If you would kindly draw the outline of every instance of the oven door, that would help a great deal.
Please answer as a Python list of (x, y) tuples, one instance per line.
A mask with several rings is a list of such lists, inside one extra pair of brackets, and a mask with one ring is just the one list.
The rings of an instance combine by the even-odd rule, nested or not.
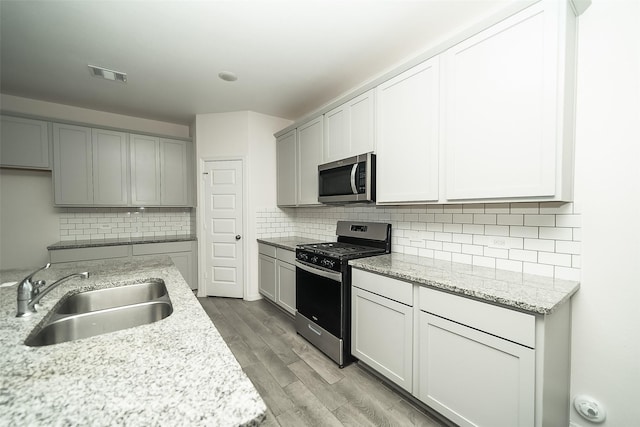
[(342, 293), (342, 273), (324, 270), (308, 265), (296, 260), (296, 308), (299, 313), (311, 320), (336, 337), (343, 338), (343, 332), (341, 326), (341, 313), (343, 308)]

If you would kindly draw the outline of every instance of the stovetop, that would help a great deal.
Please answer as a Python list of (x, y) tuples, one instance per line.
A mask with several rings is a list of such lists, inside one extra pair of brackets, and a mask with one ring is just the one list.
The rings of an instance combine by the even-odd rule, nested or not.
[(310, 252), (328, 256), (333, 256), (337, 258), (344, 256), (357, 255), (362, 255), (374, 253), (384, 253), (384, 249), (363, 246), (340, 242), (332, 242), (328, 243), (320, 243), (301, 245), (299, 248)]

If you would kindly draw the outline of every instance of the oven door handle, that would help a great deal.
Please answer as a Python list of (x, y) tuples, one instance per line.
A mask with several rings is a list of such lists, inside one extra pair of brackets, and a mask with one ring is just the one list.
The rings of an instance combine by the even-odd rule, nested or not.
[(295, 266), (309, 273), (317, 275), (337, 282), (342, 282), (342, 277), (341, 273), (326, 271), (314, 266), (310, 266), (298, 260), (295, 260)]

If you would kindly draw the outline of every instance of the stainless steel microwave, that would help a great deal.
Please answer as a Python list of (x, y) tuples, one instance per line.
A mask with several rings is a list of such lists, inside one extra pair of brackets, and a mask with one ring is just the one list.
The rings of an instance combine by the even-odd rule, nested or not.
[(371, 153), (364, 154), (329, 163), (323, 164), (318, 166), (319, 202), (325, 203), (371, 202), (375, 201), (375, 154)]

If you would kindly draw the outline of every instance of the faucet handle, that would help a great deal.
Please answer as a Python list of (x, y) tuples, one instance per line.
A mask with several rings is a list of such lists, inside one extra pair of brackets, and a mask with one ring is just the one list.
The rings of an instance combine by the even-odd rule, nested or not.
[(30, 274), (21, 281), (21, 283), (28, 282), (30, 282), (34, 275), (43, 270), (48, 269), (51, 265), (51, 263), (49, 261), (47, 264), (40, 268), (36, 270)]

